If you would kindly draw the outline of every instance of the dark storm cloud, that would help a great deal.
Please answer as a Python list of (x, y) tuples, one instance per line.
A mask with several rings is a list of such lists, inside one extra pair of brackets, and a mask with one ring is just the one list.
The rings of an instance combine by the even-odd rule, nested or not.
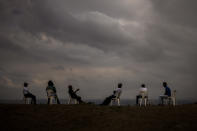
[(187, 26), (192, 28), (196, 28), (197, 19), (196, 14), (197, 8), (195, 6), (197, 3), (197, 1), (195, 0), (191, 0), (187, 2), (184, 1), (186, 0), (168, 0), (164, 1), (160, 0), (152, 0), (153, 4), (153, 5), (159, 16), (161, 16), (161, 20), (167, 20), (168, 22), (172, 22), (176, 24), (179, 24), (183, 26)]
[[(72, 13), (72, 9), (70, 12), (64, 11), (58, 8), (61, 4), (60, 2), (57, 6), (53, 6), (51, 1), (34, 1), (29, 5), (27, 1), (22, 4), (17, 3), (10, 5), (14, 7), (9, 7), (3, 7), (7, 10), (5, 15), (3, 15), (7, 18), (5, 21), (6, 24), (9, 23), (12, 25), (15, 24), (24, 30), (31, 33), (35, 34), (39, 32), (44, 32), (51, 36), (52, 36), (65, 42), (84, 43), (88, 44), (95, 47), (105, 50), (113, 48), (115, 46), (119, 48), (121, 47), (119, 43), (126, 45), (135, 41), (124, 34), (127, 32), (123, 32), (117, 22), (109, 21), (106, 26), (105, 23), (97, 23), (97, 20), (92, 21), (88, 19), (85, 21), (80, 21), (72, 16), (70, 13)], [(100, 19), (107, 19), (103, 14), (93, 13), (93, 19), (95, 19), (101, 15)], [(20, 8), (20, 16), (12, 12), (18, 9), (15, 8)], [(70, 4), (73, 6), (75, 4)], [(96, 9), (92, 11), (97, 11)], [(64, 2), (66, 6), (66, 2)], [(14, 23), (10, 23), (12, 21)], [(81, 8), (84, 9), (84, 7)]]
[[(91, 90), (91, 93), (83, 94), (98, 97), (110, 92), (111, 88), (107, 88), (104, 94), (101, 92), (115, 82), (125, 81), (126, 86), (137, 85), (136, 81), (152, 83), (151, 87), (153, 92), (153, 96), (157, 96), (160, 89), (157, 88), (162, 81), (168, 81), (181, 92), (186, 91), (185, 87), (188, 86), (189, 89), (186, 94), (179, 93), (187, 98), (196, 98), (192, 92), (197, 91), (193, 86), (196, 82), (196, 66), (197, 64), (195, 59), (197, 55), (196, 36), (197, 32), (196, 28), (195, 5), (196, 1), (192, 0), (187, 2), (183, 0), (159, 0), (155, 1), (151, 0), (85, 0), (81, 1), (57, 0), (23, 0), (19, 1), (13, 0), (2, 0), (0, 3), (0, 14), (1, 18), (0, 23), (0, 40), (1, 80), (0, 85), (8, 85), (6, 86), (20, 85), (24, 80), (32, 82), (36, 87), (35, 91), (40, 90), (40, 85), (46, 84), (47, 79), (52, 79), (56, 80), (60, 87), (66, 84), (71, 83), (83, 87), (85, 91)], [(135, 95), (137, 87), (131, 88), (124, 89), (131, 92)], [(124, 98), (134, 98), (128, 92)], [(94, 83), (104, 83), (102, 85)], [(58, 89), (62, 91), (63, 87)]]

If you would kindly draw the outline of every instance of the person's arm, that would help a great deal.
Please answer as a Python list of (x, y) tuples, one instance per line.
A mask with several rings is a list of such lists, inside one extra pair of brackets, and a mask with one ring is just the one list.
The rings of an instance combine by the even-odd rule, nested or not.
[(81, 89), (77, 89), (73, 92), (75, 93), (79, 91)]
[(29, 93), (28, 88), (24, 88), (23, 91), (24, 94), (30, 94), (30, 91)]
[(56, 89), (57, 88), (53, 87), (53, 90), (56, 94)]

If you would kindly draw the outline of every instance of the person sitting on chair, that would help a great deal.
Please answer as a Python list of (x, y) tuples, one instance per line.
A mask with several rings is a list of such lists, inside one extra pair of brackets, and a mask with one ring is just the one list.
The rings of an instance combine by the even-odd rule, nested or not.
[(101, 105), (109, 105), (112, 99), (117, 97), (116, 96), (115, 93), (116, 95), (116, 91), (113, 91), (113, 94), (108, 97), (105, 98)]
[(139, 98), (142, 98), (143, 94), (145, 98), (148, 98), (147, 89), (145, 86), (145, 84), (142, 84), (140, 90), (139, 88), (139, 93), (136, 97), (136, 105), (138, 105), (138, 102)]
[(32, 102), (30, 103), (36, 104), (36, 96), (32, 94), (29, 92), (27, 86), (28, 88), (28, 83), (24, 82), (24, 84), (23, 93), (25, 98), (31, 98), (32, 100)]
[(120, 97), (120, 96), (122, 92), (122, 83), (118, 83), (118, 88), (115, 89), (115, 95), (116, 97)]
[(163, 105), (164, 103), (164, 99), (166, 99), (171, 96), (171, 89), (167, 86), (167, 82), (163, 82), (163, 87), (165, 88), (165, 92), (164, 95), (160, 95), (161, 104)]
[[(49, 82), (48, 80), (48, 85), (46, 89), (46, 91), (51, 90), (54, 92), (55, 97), (57, 101), (57, 104), (60, 104), (60, 102), (57, 95), (56, 90), (56, 89), (53, 82), (50, 80)], [(50, 101), (50, 98), (48, 98), (48, 105)]]
[(81, 97), (76, 94), (78, 90), (79, 92), (79, 89), (78, 89), (74, 91), (73, 92), (73, 88), (72, 85), (69, 85), (68, 88), (68, 92), (70, 96), (72, 99), (76, 99), (79, 104), (84, 103), (81, 99)]
[(109, 105), (112, 99), (118, 97), (120, 97), (120, 95), (122, 91), (121, 87), (122, 89), (122, 83), (119, 83), (118, 86), (118, 88), (113, 91), (113, 94), (108, 97), (107, 96), (101, 105)]

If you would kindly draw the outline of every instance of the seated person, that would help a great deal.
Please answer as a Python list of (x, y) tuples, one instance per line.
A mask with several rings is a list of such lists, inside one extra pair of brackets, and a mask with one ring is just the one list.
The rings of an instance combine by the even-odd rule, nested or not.
[(81, 97), (76, 94), (78, 90), (79, 92), (79, 89), (78, 89), (74, 91), (73, 92), (73, 88), (72, 85), (69, 85), (68, 88), (68, 92), (70, 96), (72, 99), (76, 99), (78, 103), (79, 101), (79, 104), (84, 103), (81, 99)]
[(165, 92), (164, 95), (160, 95), (160, 99), (162, 106), (164, 103), (164, 99), (168, 99), (166, 98), (171, 97), (171, 89), (168, 87), (166, 82), (163, 82), (163, 87), (165, 88)]
[(140, 90), (139, 88), (139, 93), (136, 97), (136, 105), (138, 105), (138, 102), (139, 98), (142, 98), (143, 94), (145, 98), (148, 98), (148, 94), (147, 89), (145, 86), (145, 84), (142, 84)]
[[(54, 85), (52, 81), (50, 80), (48, 83), (48, 85), (46, 89), (46, 91), (51, 90), (54, 92), (54, 95), (57, 101), (57, 104), (60, 104), (60, 102), (57, 95), (55, 86)], [(50, 101), (50, 98), (48, 98), (48, 105)], [(48, 94), (47, 95), (48, 97)]]
[(121, 90), (122, 86), (122, 83), (119, 83), (118, 86), (118, 88), (113, 91), (113, 94), (108, 97), (107, 96), (101, 105), (109, 105), (112, 99), (118, 97), (120, 97), (121, 92), (122, 94), (122, 88)]
[(115, 89), (115, 95), (116, 97), (120, 97), (120, 96), (122, 92), (122, 83), (118, 83), (118, 88)]
[(110, 103), (113, 98), (116, 98), (116, 91), (113, 91), (113, 94), (108, 97), (107, 96), (101, 105), (109, 105)]
[(32, 99), (32, 103), (35, 104), (36, 104), (36, 96), (32, 94), (29, 92), (27, 86), (28, 88), (28, 83), (24, 82), (24, 84), (23, 93), (25, 98), (31, 98)]

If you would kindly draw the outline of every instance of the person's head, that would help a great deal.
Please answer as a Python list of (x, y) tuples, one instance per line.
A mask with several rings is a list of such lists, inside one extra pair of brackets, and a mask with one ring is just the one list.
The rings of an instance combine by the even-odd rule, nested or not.
[(48, 82), (48, 86), (53, 86), (54, 84), (50, 79)]
[(24, 82), (24, 87), (28, 87), (28, 83), (26, 82)]
[(144, 88), (145, 88), (145, 84), (142, 84), (141, 87)]
[(163, 87), (166, 87), (167, 86), (167, 82), (163, 82)]
[(118, 83), (118, 88), (122, 88), (122, 83)]
[(72, 89), (72, 85), (68, 85), (68, 88), (71, 89)]

